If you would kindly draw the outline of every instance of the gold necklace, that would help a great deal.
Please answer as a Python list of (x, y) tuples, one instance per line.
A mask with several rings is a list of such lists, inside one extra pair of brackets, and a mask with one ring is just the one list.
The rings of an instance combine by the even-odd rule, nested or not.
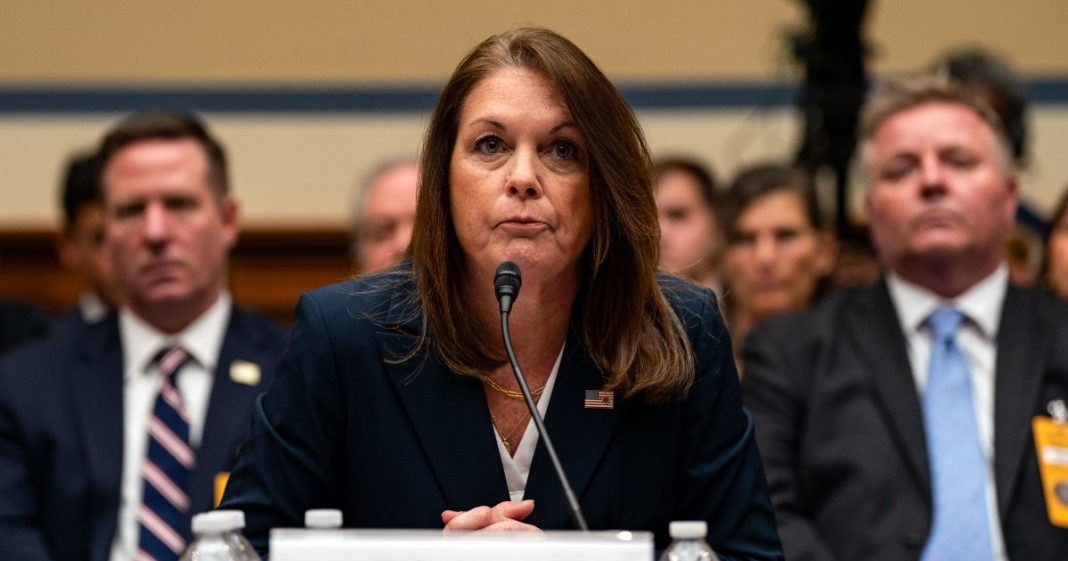
[[(499, 421), (490, 409), (491, 421), (496, 432), (510, 455), (514, 455), (515, 451), (514, 447), (507, 433), (501, 430)], [(521, 415), (518, 424), (512, 427), (512, 431), (529, 422), (529, 415)]]
[[(523, 394), (519, 391), (515, 391), (504, 388), (489, 378), (485, 378), (484, 381), (494, 390), (504, 395), (509, 398), (516, 399), (524, 399)], [(531, 391), (531, 395), (535, 401), (539, 400), (545, 388), (544, 383), (541, 387)]]

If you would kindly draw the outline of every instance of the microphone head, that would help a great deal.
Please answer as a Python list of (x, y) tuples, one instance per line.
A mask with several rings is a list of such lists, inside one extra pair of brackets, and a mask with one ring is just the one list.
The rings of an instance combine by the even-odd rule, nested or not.
[(513, 261), (505, 261), (498, 266), (495, 275), (494, 284), (496, 297), (500, 301), (503, 296), (508, 296), (510, 301), (514, 301), (517, 297), (522, 283), (519, 267)]

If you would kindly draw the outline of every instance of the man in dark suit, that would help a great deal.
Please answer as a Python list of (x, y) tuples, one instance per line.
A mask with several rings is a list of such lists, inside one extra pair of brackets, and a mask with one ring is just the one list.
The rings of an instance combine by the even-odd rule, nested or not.
[(0, 558), (39, 561), (176, 559), (189, 538), (189, 516), (212, 507), (220, 475), (226, 473), (247, 431), (252, 401), (269, 384), (271, 372), (286, 343), (282, 328), (234, 307), (226, 288), (226, 260), (238, 234), (237, 206), (229, 191), (223, 149), (196, 118), (176, 113), (153, 112), (134, 115), (116, 126), (105, 138), (100, 150), (105, 212), (105, 244), (124, 305), (100, 322), (58, 331), (44, 341), (17, 351), (0, 362)]
[(887, 275), (879, 284), (834, 295), (813, 311), (772, 321), (755, 331), (745, 346), (744, 402), (752, 410), (787, 559), (795, 560), (1068, 560), (1068, 530), (1052, 525), (1048, 516), (1030, 421), (1068, 398), (1068, 347), (1058, 342), (1068, 331), (1068, 313), (1040, 294), (1009, 286), (1003, 247), (1014, 220), (1018, 196), (1008, 142), (994, 114), (978, 101), (936, 78), (890, 84), (874, 94), (864, 116), (862, 156), (872, 237)]

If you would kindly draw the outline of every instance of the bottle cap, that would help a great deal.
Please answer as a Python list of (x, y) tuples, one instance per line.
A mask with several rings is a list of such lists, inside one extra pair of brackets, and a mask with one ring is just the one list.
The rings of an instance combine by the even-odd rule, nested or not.
[(707, 535), (707, 521), (672, 521), (669, 525), (669, 533), (672, 539), (704, 539)]
[(193, 517), (192, 522), (192, 529), (195, 534), (199, 535), (207, 533), (219, 533), (228, 531), (232, 529), (233, 522), (233, 518), (230, 513), (224, 512), (213, 511), (198, 514)]
[(227, 515), (231, 525), (228, 529), (233, 530), (245, 529), (245, 516), (243, 511), (234, 509), (235, 510), (217, 510), (213, 512)]
[(335, 509), (312, 509), (305, 512), (305, 526), (308, 528), (313, 528), (332, 529), (341, 527), (343, 522), (342, 511)]

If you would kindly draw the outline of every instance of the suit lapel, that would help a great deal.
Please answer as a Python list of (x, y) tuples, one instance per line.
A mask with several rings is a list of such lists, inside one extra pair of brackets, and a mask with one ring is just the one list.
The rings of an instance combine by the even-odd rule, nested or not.
[(94, 560), (103, 561), (108, 554), (115, 531), (118, 512), (124, 451), (123, 387), (124, 367), (116, 314), (112, 314), (98, 324), (80, 327), (77, 363), (68, 374), (73, 377), (75, 411), (84, 437), (83, 444), (88, 461), (87, 469), (104, 503), (93, 520), (91, 552)]
[(200, 445), (197, 454), (197, 463), (191, 477), (190, 488), (190, 500), (194, 510), (214, 507), (215, 476), (229, 468), (237, 451), (236, 447), (241, 441), (241, 435), (248, 430), (250, 421), (248, 404), (260, 393), (266, 390), (264, 386), (238, 383), (231, 379), (230, 369), (236, 359), (262, 365), (265, 359), (264, 352), (261, 346), (262, 333), (249, 326), (249, 317), (234, 307), (224, 338), (213, 379), (211, 392)]
[[(576, 496), (580, 501), (611, 439), (617, 423), (618, 409), (622, 404), (618, 399), (614, 409), (586, 409), (584, 405), (584, 391), (601, 389), (603, 382), (599, 370), (587, 360), (586, 354), (573, 331), (569, 335), (564, 355), (554, 386), (545, 421), (563, 468)], [(537, 499), (537, 506), (528, 521), (541, 528), (573, 528), (570, 509), (542, 440), (539, 438), (526, 485), (525, 497)]]
[(492, 426), (481, 383), (475, 379), (456, 375), (446, 370), (432, 353), (421, 353), (401, 363), (390, 363), (388, 357), (397, 357), (400, 350), (411, 349), (417, 338), (412, 334), (377, 332), (376, 337), (384, 363), (430, 466), (449, 509), (464, 510), (481, 505), (493, 505), (508, 499), (508, 491)]
[(1001, 518), (1005, 519), (1013, 488), (1022, 462), (1031, 442), (1030, 427), (1039, 395), (1044, 369), (1043, 359), (1050, 337), (1049, 331), (1042, 325), (1033, 309), (1034, 299), (1020, 290), (1010, 287), (1004, 303), (1001, 323), (998, 329), (994, 403), (994, 465), (998, 504)]
[(853, 338), (857, 346), (861, 349), (872, 384), (875, 389), (876, 403), (891, 431), (895, 444), (899, 447), (912, 475), (925, 493), (930, 494), (930, 479), (922, 412), (908, 356), (904, 335), (884, 281), (862, 293), (860, 305), (852, 308), (847, 319), (848, 323), (843, 332)]

